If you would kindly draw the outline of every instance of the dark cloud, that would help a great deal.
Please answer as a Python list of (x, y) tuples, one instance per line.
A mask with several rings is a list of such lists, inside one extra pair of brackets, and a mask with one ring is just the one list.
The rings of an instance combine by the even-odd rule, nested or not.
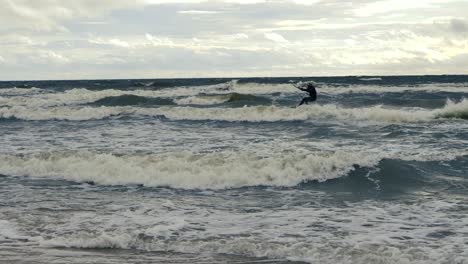
[(458, 33), (467, 33), (468, 31), (468, 24), (465, 20), (459, 19), (453, 19), (450, 21), (450, 25), (452, 29), (452, 30)]

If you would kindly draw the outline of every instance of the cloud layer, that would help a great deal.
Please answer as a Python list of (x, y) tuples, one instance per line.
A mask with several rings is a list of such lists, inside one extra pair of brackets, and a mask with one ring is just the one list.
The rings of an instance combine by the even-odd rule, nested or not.
[(296, 76), (365, 75), (410, 74), (468, 74), (468, 16), (464, 10), (468, 10), (468, 1), (426, 0), (404, 1), (400, 0), (360, 1), (317, 0), (313, 1), (289, 0), (221, 0), (217, 1), (183, 0), (80, 0), (70, 1), (48, 0), (0, 0), (1, 7), (0, 12), (0, 80), (23, 79), (133, 78), (188, 77)]

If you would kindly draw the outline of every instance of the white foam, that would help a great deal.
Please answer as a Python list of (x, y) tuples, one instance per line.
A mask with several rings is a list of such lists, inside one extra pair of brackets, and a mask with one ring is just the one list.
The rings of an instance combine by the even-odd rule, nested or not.
[(276, 106), (257, 106), (238, 108), (213, 108), (179, 107), (166, 106), (157, 108), (121, 107), (88, 107), (88, 106), (33, 108), (23, 106), (5, 107), (0, 107), (0, 118), (16, 118), (26, 120), (83, 120), (100, 119), (118, 115), (127, 115), (131, 114), (153, 116), (162, 116), (174, 120), (200, 120), (261, 122), (290, 121), (301, 121), (325, 119), (333, 119), (345, 121), (370, 121), (390, 123), (395, 123), (427, 121), (439, 118), (465, 118), (468, 112), (468, 100), (464, 100), (458, 103), (448, 101), (445, 107), (438, 109), (430, 110), (418, 108), (401, 108), (397, 109), (380, 106), (357, 108), (345, 108), (334, 104), (320, 105), (316, 104), (303, 106), (297, 108)]
[[(393, 86), (371, 85), (365, 85), (359, 84), (355, 85), (343, 86), (332, 85), (324, 83), (317, 83), (317, 89), (318, 93), (336, 94), (351, 93), (378, 93), (401, 92), (405, 92), (412, 91), (419, 92), (423, 91), (428, 92), (447, 92), (468, 93), (468, 84), (466, 83), (455, 84), (451, 83), (429, 84), (424, 84), (412, 86)], [(254, 83), (242, 83), (234, 82), (231, 89), (232, 92), (244, 94), (261, 94), (284, 93), (304, 93), (293, 87), (293, 83), (268, 84)]]
[(223, 103), (229, 100), (231, 98), (227, 95), (217, 95), (205, 96), (199, 95), (197, 96), (192, 96), (184, 98), (177, 99), (176, 98), (175, 103), (179, 105), (211, 105)]
[[(233, 82), (229, 82), (215, 85), (199, 86), (186, 86), (176, 87), (154, 90), (122, 90), (110, 89), (94, 91), (83, 88), (77, 88), (68, 90), (61, 92), (39, 93), (45, 91), (37, 88), (30, 88), (26, 89), (20, 88), (0, 89), (0, 95), (3, 91), (5, 94), (18, 95), (13, 97), (5, 97), (0, 101), (1, 105), (10, 106), (47, 107), (91, 103), (104, 98), (125, 95), (133, 95), (145, 97), (161, 97), (165, 98), (186, 96), (195, 96), (201, 93), (207, 93), (220, 94), (231, 93), (231, 87), (234, 85)], [(35, 93), (23, 98), (21, 95), (30, 94), (32, 90)]]
[(321, 92), (329, 94), (335, 94), (358, 93), (389, 93), (416, 92), (443, 92), (464, 93), (468, 92), (468, 84), (428, 84), (413, 86), (393, 86), (371, 85), (361, 85), (339, 86), (330, 85), (326, 84), (321, 84), (323, 85), (319, 85), (317, 89), (319, 93)]
[(91, 103), (104, 98), (126, 95), (133, 95), (145, 97), (162, 97), (164, 98), (178, 96), (192, 96), (198, 94), (200, 90), (193, 88), (178, 87), (180, 88), (176, 88), (157, 90), (134, 90), (130, 91), (110, 89), (97, 91), (94, 91), (86, 89), (73, 89), (62, 92), (53, 93), (37, 94), (26, 97), (21, 97), (19, 96), (2, 98), (0, 102), (2, 105), (9, 106), (45, 107), (72, 105)]
[(461, 102), (457, 103), (454, 102), (450, 100), (447, 100), (447, 103), (445, 107), (441, 109), (437, 109), (433, 111), (436, 117), (449, 117), (467, 118), (468, 116), (468, 99), (464, 98)]
[[(75, 232), (61, 232), (42, 242), (41, 246), (80, 248), (109, 248), (136, 249), (146, 251), (189, 253), (226, 254), (248, 257), (265, 257), (271, 260), (282, 259), (321, 263), (439, 263), (447, 261), (451, 263), (462, 263), (468, 252), (463, 246), (466, 229), (467, 219), (463, 218), (454, 221), (447, 211), (453, 214), (462, 201), (434, 201), (430, 200), (417, 203), (405, 204), (379, 200), (363, 200), (355, 203), (345, 202), (346, 206), (333, 206), (313, 205), (314, 196), (296, 189), (291, 191), (312, 200), (304, 204), (267, 207), (261, 207), (254, 212), (246, 213), (234, 206), (247, 206), (259, 197), (247, 195), (233, 204), (211, 204), (207, 207), (202, 206), (197, 198), (184, 199), (177, 196), (173, 198), (169, 208), (161, 207), (161, 201), (152, 199), (133, 200), (129, 203), (134, 210), (128, 210), (127, 197), (113, 203), (120, 206), (119, 211), (112, 207), (112, 219), (106, 214), (95, 214), (92, 218), (75, 214), (68, 217), (67, 222), (61, 225), (75, 230), (78, 222), (88, 224), (90, 230)], [(453, 235), (439, 239), (432, 239), (427, 236), (448, 227)], [(282, 190), (281, 194), (288, 198), (293, 196), (286, 190)], [(269, 199), (259, 204), (269, 203)], [(212, 202), (218, 200), (204, 200)], [(274, 201), (279, 201), (269, 196)]]
[(0, 118), (6, 118), (4, 119), (14, 118), (24, 120), (70, 120), (74, 121), (103, 119), (109, 117), (118, 115), (131, 113), (133, 112), (129, 108), (121, 107), (60, 107), (38, 108), (31, 108), (23, 106), (16, 106), (12, 107), (0, 107)]
[(26, 239), (27, 237), (21, 235), (17, 229), (16, 225), (8, 221), (0, 219), (0, 243), (2, 239)]
[(38, 88), (33, 87), (31, 88), (19, 88), (16, 87), (12, 88), (0, 88), (0, 95), (24, 95), (35, 94), (40, 93), (45, 91), (45, 90)]
[[(212, 100), (216, 100), (214, 96), (204, 96), (199, 94), (207, 93), (221, 96), (217, 100), (222, 102), (221, 95), (227, 95), (238, 90), (234, 88), (233, 82), (214, 85), (202, 86), (177, 87), (155, 90), (122, 90), (110, 89), (94, 91), (82, 88), (78, 88), (67, 90), (63, 92), (38, 93), (45, 90), (34, 88), (26, 89), (20, 88), (0, 89), (0, 95), (3, 90), (5, 94), (17, 95), (18, 96), (1, 98), (0, 104), (7, 106), (49, 107), (54, 106), (74, 105), (79, 104), (91, 103), (104, 98), (125, 95), (133, 95), (145, 97), (161, 97), (165, 98), (178, 97), (190, 97), (178, 100), (183, 104), (192, 101), (192, 104), (204, 104)], [(238, 92), (247, 94), (264, 93), (268, 93), (272, 92), (271, 90), (257, 89), (252, 89), (241, 85)], [(34, 89), (36, 93), (26, 97), (19, 96), (31, 93)]]
[(371, 77), (369, 78), (361, 78), (358, 80), (365, 81), (380, 81), (383, 79), (379, 77)]
[(261, 94), (284, 93), (303, 93), (296, 88), (290, 83), (276, 84), (272, 84), (250, 83), (241, 83), (235, 82), (232, 87), (231, 91), (242, 94)]
[(132, 248), (132, 242), (136, 240), (129, 234), (123, 234), (116, 237), (114, 234), (114, 236), (103, 233), (96, 237), (91, 236), (84, 232), (79, 232), (70, 237), (67, 237), (44, 241), (39, 242), (41, 246), (50, 247), (82, 248), (103, 249), (128, 249)]
[(396, 109), (379, 106), (359, 108), (346, 108), (338, 106), (334, 104), (320, 105), (316, 104), (312, 105), (302, 106), (297, 108), (274, 106), (260, 106), (237, 108), (205, 108), (183, 107), (163, 107), (156, 109), (137, 111), (140, 113), (162, 115), (169, 119), (178, 120), (206, 120), (229, 121), (267, 122), (282, 121), (302, 121), (320, 119), (327, 119), (350, 120), (371, 121), (393, 123), (426, 121), (441, 117), (459, 117), (464, 113), (468, 113), (468, 99), (457, 103), (449, 101), (445, 107), (440, 109), (429, 110), (418, 108), (402, 108)]
[[(44, 107), (72, 105), (91, 103), (104, 98), (109, 97), (125, 95), (133, 95), (145, 97), (160, 97), (164, 98), (183, 97), (187, 98), (177, 98), (178, 104), (212, 104), (224, 102), (224, 99), (214, 97), (210, 98), (199, 95), (205, 93), (212, 94), (225, 95), (230, 93), (249, 94), (271, 94), (275, 93), (292, 94), (300, 94), (302, 92), (294, 88), (291, 83), (277, 84), (239, 83), (235, 80), (227, 83), (214, 85), (185, 87), (176, 87), (157, 90), (119, 90), (111, 89), (95, 91), (82, 88), (73, 89), (62, 92), (50, 92), (45, 93), (44, 90), (36, 88), (18, 88), (0, 89), (0, 95), (9, 95), (6, 97), (0, 97), (0, 105), (10, 106)], [(375, 93), (394, 92), (417, 91), (438, 91), (461, 92), (468, 92), (468, 85), (424, 85), (413, 87), (407, 87), (401, 86), (393, 87), (361, 85), (355, 85), (347, 87), (339, 87), (321, 84), (323, 85), (318, 85), (318, 92), (331, 94), (354, 93)]]
[(231, 188), (262, 185), (273, 186), (294, 186), (302, 182), (312, 180), (323, 181), (345, 175), (354, 169), (355, 164), (368, 167), (373, 166), (380, 160), (377, 155), (361, 153), (337, 151), (333, 152), (277, 151), (269, 155), (250, 152), (221, 151), (206, 153), (197, 153), (185, 152), (158, 154), (140, 156), (134, 155), (117, 156), (110, 154), (100, 154), (83, 152), (79, 153), (46, 153), (22, 157), (10, 155), (0, 155), (0, 174), (58, 178), (76, 181), (91, 181), (101, 184), (112, 185), (143, 184), (147, 186), (165, 186), (190, 189), (210, 189)]

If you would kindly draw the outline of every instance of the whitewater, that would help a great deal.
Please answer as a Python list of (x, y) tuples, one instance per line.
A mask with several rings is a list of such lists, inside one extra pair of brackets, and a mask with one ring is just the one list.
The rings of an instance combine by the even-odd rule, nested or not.
[[(7, 263), (368, 263), (468, 263), (468, 98), (468, 76), (368, 76), (289, 78), (113, 80), (0, 82), (0, 258)], [(314, 104), (296, 107), (306, 94), (294, 88), (293, 84), (308, 81), (317, 82), (318, 99)]]

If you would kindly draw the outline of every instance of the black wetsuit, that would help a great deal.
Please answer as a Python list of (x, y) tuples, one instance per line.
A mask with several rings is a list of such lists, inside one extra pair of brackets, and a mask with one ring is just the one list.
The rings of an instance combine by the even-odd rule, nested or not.
[(306, 87), (308, 88), (304, 88), (296, 87), (301, 90), (309, 93), (309, 97), (307, 97), (303, 98), (301, 102), (300, 102), (298, 106), (299, 106), (305, 103), (306, 104), (316, 101), (317, 97), (317, 92), (315, 86), (311, 84), (310, 84)]

